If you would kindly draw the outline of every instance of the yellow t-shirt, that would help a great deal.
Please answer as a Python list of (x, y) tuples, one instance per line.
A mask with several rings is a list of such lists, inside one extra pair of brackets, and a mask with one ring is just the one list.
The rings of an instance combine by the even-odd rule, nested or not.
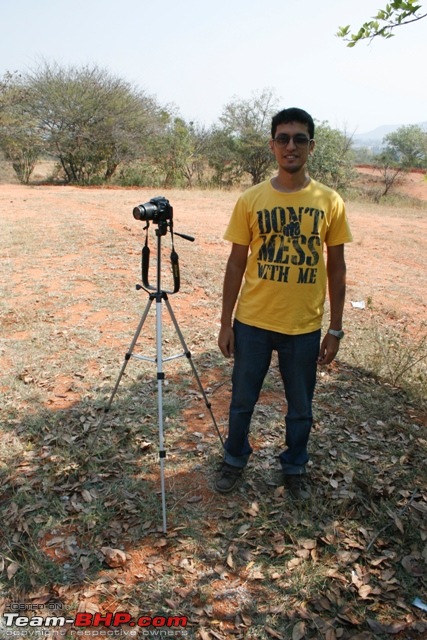
[(250, 248), (244, 281), (240, 294), (235, 314), (236, 319), (246, 324), (286, 334), (300, 334), (315, 331), (321, 327), (327, 283), (326, 268), (323, 249), (325, 245), (334, 246), (352, 241), (342, 198), (333, 190), (318, 182), (311, 179), (307, 187), (295, 193), (284, 193), (274, 189), (269, 180), (252, 187), (242, 194), (237, 202), (225, 234), (225, 239), (237, 244), (246, 245)]

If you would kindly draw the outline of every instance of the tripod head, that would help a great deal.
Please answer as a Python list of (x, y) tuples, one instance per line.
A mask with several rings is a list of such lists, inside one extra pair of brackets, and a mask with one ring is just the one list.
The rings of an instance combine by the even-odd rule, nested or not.
[[(144, 229), (147, 233), (144, 245), (142, 249), (142, 278), (143, 286), (137, 284), (137, 289), (142, 288), (148, 292), (155, 291), (159, 294), (164, 293), (178, 293), (180, 286), (179, 257), (174, 248), (173, 232), (173, 208), (165, 197), (159, 196), (152, 199), (147, 203), (136, 206), (133, 210), (133, 215), (135, 219), (143, 221), (147, 223)], [(170, 258), (172, 269), (174, 285), (173, 291), (163, 292), (161, 288), (161, 237), (166, 235), (170, 230), (172, 247)], [(157, 283), (156, 287), (151, 286), (148, 279), (149, 267), (150, 249), (148, 245), (148, 231), (151, 221), (158, 225), (155, 233), (157, 237)], [(175, 234), (189, 241), (194, 242), (194, 237), (176, 232)]]

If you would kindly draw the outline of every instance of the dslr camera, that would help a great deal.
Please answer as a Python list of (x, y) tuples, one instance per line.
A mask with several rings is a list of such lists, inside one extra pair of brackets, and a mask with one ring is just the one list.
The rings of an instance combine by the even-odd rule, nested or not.
[(173, 209), (169, 202), (166, 198), (160, 196), (151, 199), (148, 203), (138, 205), (133, 210), (133, 217), (138, 220), (143, 221), (152, 221), (157, 224), (163, 224), (168, 222), (166, 221), (171, 221), (173, 217)]

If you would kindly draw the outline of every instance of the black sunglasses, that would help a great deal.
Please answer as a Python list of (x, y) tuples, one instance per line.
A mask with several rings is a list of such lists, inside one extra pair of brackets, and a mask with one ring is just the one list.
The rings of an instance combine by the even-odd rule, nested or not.
[(295, 145), (299, 147), (303, 147), (307, 145), (311, 140), (306, 135), (302, 134), (296, 134), (293, 136), (286, 134), (281, 134), (273, 139), (273, 143), (274, 142), (281, 147), (286, 147), (290, 143), (291, 139)]

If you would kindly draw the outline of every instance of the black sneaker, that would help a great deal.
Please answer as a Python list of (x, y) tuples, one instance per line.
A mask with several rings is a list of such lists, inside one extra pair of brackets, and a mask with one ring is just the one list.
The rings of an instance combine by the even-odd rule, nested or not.
[(215, 487), (218, 492), (226, 494), (232, 491), (236, 486), (239, 480), (242, 475), (243, 469), (238, 467), (232, 466), (225, 462), (223, 462), (217, 478), (215, 482)]
[(310, 496), (310, 492), (307, 479), (307, 474), (297, 474), (291, 475), (285, 474), (283, 475), (284, 481), (284, 486), (288, 491), (292, 498), (299, 500), (300, 499), (308, 499)]

